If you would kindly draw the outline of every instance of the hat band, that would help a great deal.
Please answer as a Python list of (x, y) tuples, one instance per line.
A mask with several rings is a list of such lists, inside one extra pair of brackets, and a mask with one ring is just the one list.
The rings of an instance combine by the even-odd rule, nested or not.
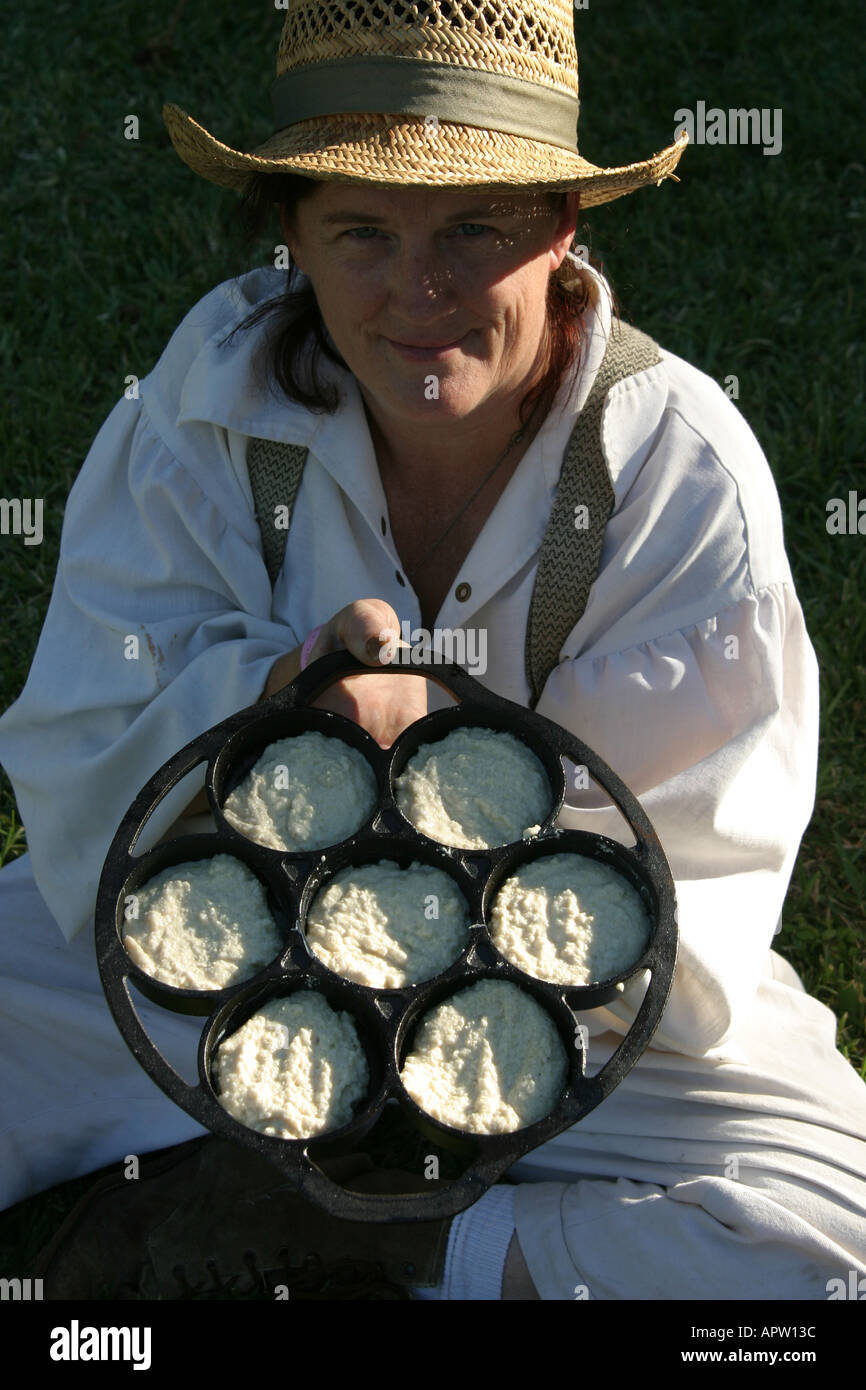
[(271, 89), (276, 131), (311, 117), (348, 113), (376, 113), (413, 114), (512, 134), (577, 151), (578, 98), (537, 83), (447, 63), (392, 56), (335, 59), (280, 74)]

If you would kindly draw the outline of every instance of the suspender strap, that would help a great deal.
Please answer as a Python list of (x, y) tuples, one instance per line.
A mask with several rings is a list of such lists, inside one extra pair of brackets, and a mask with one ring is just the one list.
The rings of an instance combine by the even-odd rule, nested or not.
[(549, 522), (544, 535), (535, 579), (526, 633), (525, 661), (530, 693), (530, 709), (535, 707), (550, 673), (559, 662), (562, 646), (582, 615), (599, 569), (605, 526), (616, 499), (601, 445), (601, 422), (607, 393), (614, 384), (661, 361), (657, 346), (648, 336), (614, 317), (602, 364), (568, 441)]
[(308, 451), (306, 446), (250, 437), (247, 450), (247, 465), (262, 542), (265, 563), (273, 588), (282, 567), (288, 531)]

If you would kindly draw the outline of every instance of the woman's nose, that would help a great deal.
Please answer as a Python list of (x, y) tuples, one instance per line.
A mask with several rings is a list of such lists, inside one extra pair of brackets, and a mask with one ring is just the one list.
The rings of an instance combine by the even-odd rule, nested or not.
[(456, 294), (456, 277), (446, 255), (428, 243), (401, 246), (389, 260), (385, 279), (392, 301), (396, 300), (408, 323), (414, 313), (422, 315), (434, 304), (441, 310), (443, 301), (449, 302)]

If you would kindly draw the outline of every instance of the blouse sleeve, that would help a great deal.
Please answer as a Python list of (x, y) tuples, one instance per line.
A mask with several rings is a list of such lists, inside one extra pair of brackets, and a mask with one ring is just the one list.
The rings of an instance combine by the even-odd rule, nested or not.
[[(91, 920), (103, 862), (117, 826), (140, 788), (167, 759), (199, 733), (258, 700), (274, 659), (299, 643), (289, 626), (271, 619), (271, 588), (250, 515), (217, 503), (217, 485), (208, 494), (170, 452), (148, 418), (146, 401), (121, 399), (103, 424), (67, 500), (59, 561), (49, 607), (24, 690), (0, 720), (0, 759), (13, 784), (38, 888), (68, 941)], [(152, 816), (156, 839), (169, 828), (204, 781), (204, 767), (168, 793)], [(214, 450), (214, 473), (223, 463)]]
[[(551, 675), (544, 695), (545, 714), (570, 728), (611, 766), (639, 798), (656, 831), (674, 876), (678, 906), (679, 958), (672, 991), (653, 1046), (699, 1055), (724, 1043), (755, 995), (779, 919), (799, 844), (814, 804), (818, 730), (818, 669), (798, 600), (791, 583), (772, 583), (701, 621), (604, 656), (587, 654), (561, 663)], [(597, 785), (582, 791), (574, 775), (558, 825), (610, 835), (626, 844), (635, 843), (627, 823)], [(633, 1020), (645, 988), (639, 978), (612, 1005), (585, 1016), (591, 1034), (609, 1028), (621, 1034)]]

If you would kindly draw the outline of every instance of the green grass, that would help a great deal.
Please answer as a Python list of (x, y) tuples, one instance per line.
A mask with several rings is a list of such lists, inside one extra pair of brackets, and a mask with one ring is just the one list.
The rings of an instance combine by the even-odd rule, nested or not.
[[(648, 155), (670, 142), (676, 109), (696, 105), (783, 109), (783, 152), (766, 158), (757, 147), (692, 146), (681, 159), (679, 184), (668, 182), (590, 212), (580, 235), (601, 258), (625, 315), (664, 345), (720, 380), (738, 375), (740, 408), (764, 447), (778, 485), (792, 570), (821, 668), (821, 754), (816, 807), (798, 857), (776, 945), (838, 1018), (838, 1046), (861, 1076), (866, 1074), (866, 1000), (863, 757), (866, 631), (866, 539), (826, 534), (825, 504), (863, 479), (864, 358), (862, 349), (866, 276), (862, 251), (866, 194), (861, 135), (862, 73), (866, 67), (860, 6), (852, 0), (818, 12), (803, 0), (732, 0), (673, 7), (632, 0), (607, 0), (575, 14), (581, 85), (581, 151), (595, 163), (614, 165)], [(117, 0), (78, 0), (50, 8), (19, 7), (4, 29), (3, 86), (17, 98), (2, 133), (0, 358), (7, 383), (0, 425), (4, 495), (45, 498), (45, 539), (39, 548), (1, 537), (4, 623), (0, 699), (4, 708), (23, 687), (51, 594), (66, 496), (99, 427), (121, 394), (127, 374), (146, 375), (186, 311), (217, 282), (270, 259), (276, 234), (245, 258), (229, 225), (235, 197), (193, 176), (171, 148), (159, 111), (173, 99), (222, 138), (247, 149), (270, 134), (268, 94), (283, 15), (267, 3), (223, 6), (188, 3), (171, 53), (158, 64), (135, 61), (145, 41), (164, 28), (173, 6)], [(20, 1273), (89, 1179), (80, 1179), (0, 1215), (0, 1268)], [(6, 774), (0, 778), (0, 863), (27, 848)], [(139, 116), (140, 139), (124, 140), (124, 118)]]

